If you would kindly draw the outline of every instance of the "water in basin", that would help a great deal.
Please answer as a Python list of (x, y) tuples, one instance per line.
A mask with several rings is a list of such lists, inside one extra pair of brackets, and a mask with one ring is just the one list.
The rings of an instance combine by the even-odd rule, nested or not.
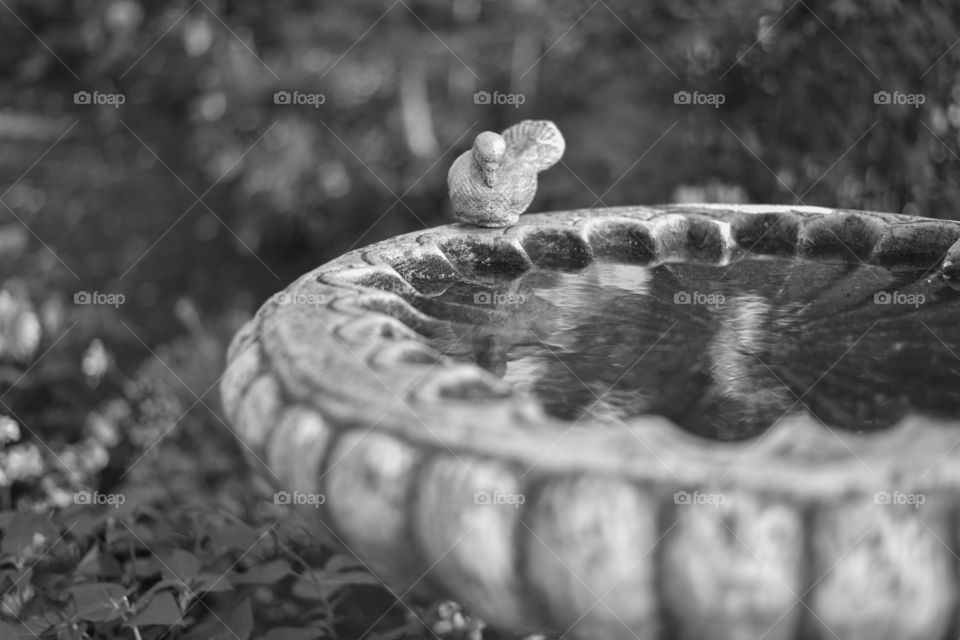
[(929, 274), (854, 264), (821, 263), (791, 259), (745, 259), (730, 265), (666, 264), (648, 267), (597, 262), (578, 272), (531, 269), (519, 277), (474, 276), (413, 302), (428, 314), (444, 320), (447, 328), (431, 339), (434, 346), (454, 358), (477, 363), (513, 385), (518, 392), (534, 395), (551, 415), (576, 423), (614, 423), (643, 415), (661, 415), (694, 434), (725, 441), (757, 435), (791, 413), (807, 411), (829, 427), (860, 432), (888, 428), (911, 411), (956, 418), (960, 413), (960, 294)]

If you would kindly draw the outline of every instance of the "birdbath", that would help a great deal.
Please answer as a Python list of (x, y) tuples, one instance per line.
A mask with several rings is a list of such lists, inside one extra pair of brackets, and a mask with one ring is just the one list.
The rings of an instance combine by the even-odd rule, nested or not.
[(528, 214), (503, 229), (454, 224), (403, 235), (351, 252), (308, 273), (268, 301), (234, 338), (221, 388), (227, 418), (278, 488), (274, 500), (303, 511), (396, 592), (456, 599), (476, 615), (501, 628), (569, 634), (576, 638), (956, 638), (960, 491), (960, 259), (960, 222), (869, 212), (781, 206), (685, 205), (594, 209)]

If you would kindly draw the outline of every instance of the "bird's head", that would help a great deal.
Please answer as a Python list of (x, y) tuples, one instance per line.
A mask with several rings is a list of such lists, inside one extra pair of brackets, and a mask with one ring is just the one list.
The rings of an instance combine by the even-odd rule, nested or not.
[(497, 133), (486, 131), (479, 134), (474, 141), (473, 150), (473, 157), (483, 174), (486, 184), (491, 187), (496, 184), (497, 174), (506, 150), (506, 144), (503, 138)]

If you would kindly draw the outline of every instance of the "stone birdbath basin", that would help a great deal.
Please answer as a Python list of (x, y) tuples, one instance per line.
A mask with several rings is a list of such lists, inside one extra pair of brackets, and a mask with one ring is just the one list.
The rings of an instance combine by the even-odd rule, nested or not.
[(456, 599), (490, 623), (509, 628), (567, 632), (577, 638), (948, 638), (957, 633), (960, 454), (960, 297), (943, 259), (960, 238), (960, 223), (888, 214), (795, 207), (698, 205), (570, 211), (525, 216), (508, 228), (486, 229), (457, 224), (398, 237), (343, 256), (306, 274), (264, 305), (233, 341), (221, 390), (227, 414), (240, 436), (275, 475), (296, 509), (300, 496), (322, 496), (322, 506), (303, 506), (390, 586)]
[[(254, 458), (277, 482), (276, 500), (303, 510), (395, 591), (456, 599), (481, 618), (504, 628), (565, 634), (575, 638), (848, 639), (932, 640), (958, 637), (960, 471), (960, 222), (867, 212), (800, 207), (695, 205), (564, 211), (518, 217), (533, 196), (535, 174), (498, 178), (503, 144), (490, 135), (450, 171), (467, 185), (453, 197), (469, 222), (510, 226), (488, 229), (461, 223), (403, 235), (345, 255), (306, 274), (267, 302), (233, 340), (221, 389), (226, 414)], [(546, 152), (526, 158), (537, 172), (560, 157), (563, 138), (553, 129), (523, 123), (503, 134), (535, 132)], [(492, 207), (484, 189), (502, 189)]]

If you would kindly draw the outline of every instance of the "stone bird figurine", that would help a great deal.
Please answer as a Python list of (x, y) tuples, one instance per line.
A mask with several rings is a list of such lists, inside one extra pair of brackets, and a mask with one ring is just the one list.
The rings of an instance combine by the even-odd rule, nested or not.
[(448, 184), (454, 215), (458, 220), (484, 227), (505, 227), (517, 222), (520, 214), (528, 208), (534, 197), (537, 187), (537, 174), (559, 161), (565, 149), (565, 142), (559, 130), (550, 120), (525, 120), (504, 130), (501, 135), (487, 130), (477, 136), (471, 149), (461, 155), (455, 160), (448, 173)]

